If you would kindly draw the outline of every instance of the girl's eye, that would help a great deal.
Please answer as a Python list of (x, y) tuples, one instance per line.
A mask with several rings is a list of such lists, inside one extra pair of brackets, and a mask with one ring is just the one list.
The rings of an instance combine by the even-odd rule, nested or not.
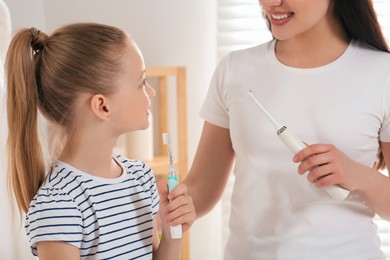
[(142, 84), (142, 86), (144, 86), (148, 85), (147, 79), (143, 79)]

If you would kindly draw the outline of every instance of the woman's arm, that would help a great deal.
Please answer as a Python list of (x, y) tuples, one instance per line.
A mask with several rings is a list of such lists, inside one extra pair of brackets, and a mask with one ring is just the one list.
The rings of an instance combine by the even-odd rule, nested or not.
[[(339, 185), (351, 191), (356, 191), (360, 196), (364, 202), (380, 216), (385, 219), (390, 221), (390, 209), (389, 205), (390, 199), (390, 178), (384, 175), (375, 169), (363, 165), (352, 160), (334, 146), (327, 144), (316, 144), (309, 145), (294, 157), (294, 161), (299, 163), (298, 173), (303, 174), (309, 172), (307, 176), (308, 180), (320, 188), (330, 185)], [(381, 147), (388, 170), (390, 163), (390, 142), (381, 142)]]
[(234, 153), (231, 142), (229, 129), (219, 127), (205, 121), (201, 137), (191, 169), (183, 182), (187, 185), (188, 192), (193, 199), (197, 215), (197, 217), (203, 216), (211, 210), (221, 197), (230, 174), (234, 159)]
[(74, 246), (61, 241), (42, 241), (37, 243), (37, 248), (39, 260), (79, 260), (80, 258), (80, 252), (78, 248)]
[[(363, 182), (359, 190), (357, 190), (362, 198), (367, 204), (371, 208), (380, 216), (384, 219), (390, 221), (390, 178), (374, 170), (373, 174), (367, 176), (367, 177)], [(387, 170), (390, 171), (390, 142), (381, 142), (381, 147), (382, 151), (386, 164)]]
[[(207, 214), (220, 198), (222, 194), (229, 176), (234, 159), (234, 154), (231, 143), (229, 130), (209, 123), (205, 122), (201, 138), (193, 164), (191, 169), (184, 181), (180, 184), (169, 194), (171, 203), (167, 203), (167, 188), (159, 182), (158, 185), (160, 197), (160, 214), (162, 214), (162, 222), (170, 222), (174, 226), (182, 222), (184, 232), (188, 229), (195, 217), (192, 207), (195, 205), (196, 216)], [(163, 233), (161, 241), (158, 241), (158, 236), (156, 232), (154, 234), (154, 259), (179, 259), (180, 255), (181, 239), (175, 240), (170, 239), (169, 230), (169, 226), (163, 224)], [(193, 199), (186, 202), (186, 197), (180, 196), (180, 194), (187, 194)]]

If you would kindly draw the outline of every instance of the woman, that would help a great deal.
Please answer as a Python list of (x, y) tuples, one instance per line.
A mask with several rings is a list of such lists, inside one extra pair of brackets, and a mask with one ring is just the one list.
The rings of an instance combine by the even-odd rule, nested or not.
[[(226, 247), (225, 259), (385, 259), (372, 219), (375, 213), (390, 221), (390, 179), (377, 170), (390, 164), (390, 55), (370, 0), (347, 1), (339, 0), (259, 0), (274, 38), (269, 42), (249, 49), (233, 52), (222, 60), (215, 71), (201, 114), (205, 121), (203, 132), (193, 165), (185, 182), (194, 201), (198, 217), (206, 214), (220, 198), (234, 162), (235, 183), (232, 198), (230, 225), (231, 234)], [(247, 94), (250, 89), (273, 116), (285, 124), (307, 145), (293, 157), (277, 136), (273, 127)], [(350, 191), (349, 197), (341, 201), (333, 199), (325, 190), (332, 185), (337, 185)]]

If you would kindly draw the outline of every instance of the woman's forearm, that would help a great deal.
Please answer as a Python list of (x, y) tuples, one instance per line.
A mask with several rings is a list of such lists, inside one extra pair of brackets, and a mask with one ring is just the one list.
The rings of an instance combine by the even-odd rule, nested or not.
[[(361, 181), (362, 185), (357, 191), (366, 204), (371, 208), (381, 217), (386, 220), (390, 221), (390, 205), (389, 207), (390, 199), (390, 176), (386, 176), (374, 169), (370, 169), (367, 174), (364, 174), (365, 178)], [(390, 142), (381, 142), (381, 148), (387, 167), (388, 171), (390, 167)]]
[(234, 159), (234, 153), (231, 142), (229, 129), (219, 127), (206, 122), (205, 123), (200, 142), (191, 168), (184, 182), (187, 186), (188, 192), (193, 199), (197, 216), (198, 218), (209, 212), (215, 205), (221, 197), (231, 172)]
[(377, 171), (378, 170), (371, 169), (366, 175), (364, 179), (364, 185), (359, 189), (357, 191), (360, 196), (365, 203), (372, 209), (382, 218), (386, 220), (390, 221), (390, 208), (389, 204), (390, 200), (390, 178)]

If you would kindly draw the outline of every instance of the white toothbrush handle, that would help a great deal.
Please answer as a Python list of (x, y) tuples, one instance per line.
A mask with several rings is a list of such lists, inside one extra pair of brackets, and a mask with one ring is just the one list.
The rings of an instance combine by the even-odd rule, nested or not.
[[(178, 239), (182, 238), (182, 225), (178, 225), (174, 226), (171, 226), (170, 228), (171, 238), (174, 239)], [(170, 193), (178, 184), (178, 180), (177, 176), (168, 176), (168, 189)]]
[[(283, 142), (289, 149), (292, 153), (296, 154), (297, 153), (301, 150), (306, 147), (304, 143), (287, 129), (286, 127), (281, 133), (278, 133), (278, 135)], [(341, 201), (345, 200), (349, 195), (350, 191), (341, 187), (337, 185), (331, 185), (333, 186), (329, 186), (325, 187), (325, 189), (332, 198), (336, 200)]]

